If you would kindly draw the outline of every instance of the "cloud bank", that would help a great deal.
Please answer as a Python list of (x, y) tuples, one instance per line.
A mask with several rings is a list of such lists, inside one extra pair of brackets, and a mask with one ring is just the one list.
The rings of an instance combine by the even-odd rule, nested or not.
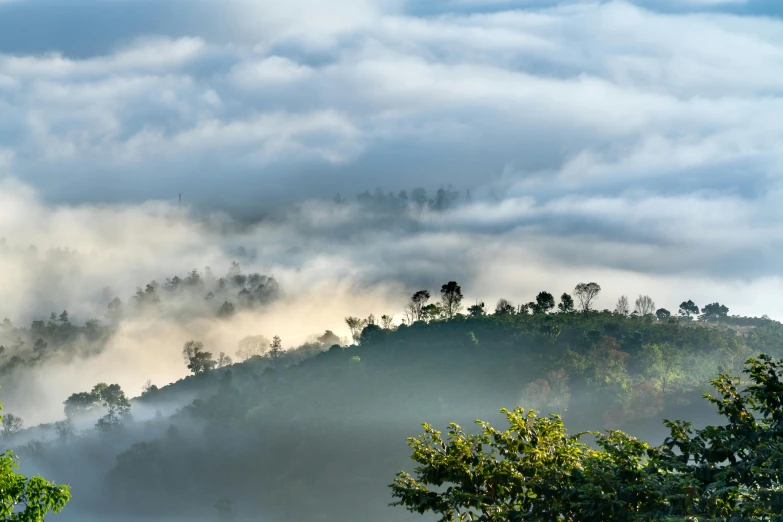
[[(470, 299), (528, 301), (541, 289), (560, 295), (581, 281), (598, 280), (605, 288), (600, 307), (610, 307), (619, 294), (650, 293), (659, 305), (673, 310), (684, 299), (725, 302), (733, 313), (778, 316), (782, 283), (776, 266), (783, 249), (781, 219), (781, 77), (783, 73), (783, 23), (766, 2), (644, 1), (446, 1), (419, 3), (389, 0), (309, 1), (196, 0), (183, 9), (179, 1), (88, 1), (72, 7), (45, 0), (0, 3), (0, 234), (11, 248), (0, 259), (0, 314), (21, 322), (67, 308), (77, 320), (102, 315), (108, 293), (127, 299), (143, 283), (206, 266), (224, 270), (240, 245), (258, 251), (248, 269), (276, 276), (289, 296), (266, 316), (238, 319), (236, 332), (268, 335), (265, 320), (293, 344), (322, 329), (338, 329), (343, 315), (400, 313), (408, 291), (457, 279)], [(174, 378), (179, 345), (185, 337), (197, 334), (231, 346), (234, 334), (211, 322), (185, 325), (165, 321), (151, 330), (132, 324), (92, 373), (136, 387), (148, 377), (143, 352), (161, 349), (133, 339), (133, 332), (152, 333), (171, 341), (161, 380)], [(446, 212), (392, 218), (357, 205), (337, 207), (328, 202), (336, 192), (349, 198), (365, 189), (397, 190), (448, 185), (473, 191), (475, 203)], [(185, 197), (185, 213), (173, 204), (179, 192)], [(23, 252), (32, 243), (39, 249), (33, 261)]]

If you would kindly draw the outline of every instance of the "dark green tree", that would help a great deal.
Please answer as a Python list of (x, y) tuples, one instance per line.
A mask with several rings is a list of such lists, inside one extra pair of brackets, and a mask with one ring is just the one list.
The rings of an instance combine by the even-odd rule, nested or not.
[(182, 353), (188, 369), (195, 375), (208, 372), (215, 368), (217, 362), (212, 357), (212, 353), (204, 350), (204, 345), (199, 341), (191, 341), (185, 343), (183, 347)]
[(441, 310), (444, 317), (450, 319), (460, 312), (462, 305), (463, 295), (460, 286), (455, 281), (451, 281), (441, 286)]
[(19, 462), (11, 451), (0, 454), (0, 516), (0, 520), (8, 522), (43, 522), (46, 515), (50, 512), (60, 513), (70, 499), (70, 490), (68, 486), (59, 486), (40, 477), (29, 478), (17, 472)]
[(719, 322), (724, 320), (728, 317), (729, 309), (725, 306), (715, 302), (704, 306), (701, 311), (702, 312), (699, 318), (701, 321), (712, 322)]
[(502, 298), (497, 302), (494, 314), (497, 315), (512, 315), (516, 313), (516, 307), (512, 303), (505, 299)]
[(667, 321), (671, 316), (671, 312), (663, 308), (659, 308), (655, 313), (659, 321)]
[(476, 302), (476, 304), (472, 305), (467, 309), (468, 313), (471, 317), (481, 317), (486, 315), (486, 311), (484, 302)]
[(423, 320), (422, 313), (423, 315), (423, 310), (431, 296), (427, 290), (421, 290), (414, 293), (406, 307), (406, 313), (409, 324), (411, 324), (416, 321)]
[(566, 293), (561, 294), (561, 301), (558, 305), (558, 311), (561, 313), (571, 313), (575, 311), (574, 301), (572, 297)]
[(542, 291), (536, 297), (535, 303), (532, 303), (532, 309), (534, 313), (547, 313), (555, 307), (555, 300), (552, 294)]
[(691, 300), (689, 300), (681, 303), (679, 307), (679, 315), (690, 320), (694, 315), (699, 315), (700, 311), (699, 307)]

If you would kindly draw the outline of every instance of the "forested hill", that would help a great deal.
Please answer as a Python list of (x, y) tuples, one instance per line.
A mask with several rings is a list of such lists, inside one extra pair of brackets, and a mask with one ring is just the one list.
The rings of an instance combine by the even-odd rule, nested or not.
[[(447, 301), (434, 311), (414, 296), (408, 306), (409, 323), (393, 327), (388, 320), (347, 318), (357, 343), (311, 351), (309, 357), (286, 352), (275, 339), (269, 352), (219, 369), (196, 342), (185, 346), (184, 355), (194, 375), (159, 390), (151, 388), (129, 408), (138, 418), (120, 416), (95, 434), (89, 431), (26, 447), (21, 454), (55, 481), (72, 484), (74, 501), (64, 519), (86, 513), (202, 516), (276, 521), (301, 520), (379, 521), (410, 520), (412, 515), (386, 507), (390, 500), (388, 485), (396, 472), (409, 466), (406, 438), (417, 433), (425, 420), (443, 428), (448, 420), (469, 427), (474, 419), (498, 420), (500, 407), (524, 406), (562, 414), (570, 430), (616, 428), (650, 439), (664, 432), (650, 432), (665, 417), (709, 421), (709, 408), (697, 398), (720, 370), (738, 374), (744, 361), (755, 353), (782, 354), (783, 324), (767, 319), (731, 318), (726, 307), (710, 308), (696, 321), (686, 309), (678, 319), (667, 313), (573, 311), (573, 302), (554, 313), (548, 299), (519, 308), (502, 301), (491, 315), (477, 304), (449, 318)], [(183, 397), (196, 398), (169, 417), (162, 414), (145, 421), (148, 412), (166, 408)], [(90, 465), (69, 466), (79, 458)], [(78, 495), (89, 488), (102, 494)]]

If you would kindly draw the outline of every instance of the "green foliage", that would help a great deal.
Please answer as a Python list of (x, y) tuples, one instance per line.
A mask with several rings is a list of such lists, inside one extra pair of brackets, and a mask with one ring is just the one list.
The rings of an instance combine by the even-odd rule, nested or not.
[(700, 309), (692, 300), (688, 300), (681, 303), (679, 309), (679, 314), (683, 317), (690, 319), (695, 315), (700, 314)]
[(698, 316), (700, 320), (710, 322), (719, 322), (724, 320), (728, 317), (729, 308), (716, 302), (704, 306), (702, 309), (702, 315)]
[[(50, 512), (60, 513), (70, 499), (70, 490), (68, 486), (58, 486), (40, 477), (33, 477), (29, 478), (17, 472), (19, 462), (11, 451), (0, 454), (0, 520), (7, 522), (43, 522), (46, 515)], [(6, 421), (3, 417), (4, 428)]]
[(182, 353), (188, 368), (194, 375), (202, 374), (211, 371), (217, 366), (217, 362), (212, 357), (212, 353), (205, 350), (202, 342), (192, 340), (185, 343)]
[(536, 296), (536, 300), (532, 307), (533, 313), (547, 313), (555, 307), (555, 300), (553, 295), (547, 292), (543, 291)]
[(561, 313), (571, 313), (575, 311), (574, 302), (573, 298), (567, 293), (563, 293), (561, 296), (561, 301), (558, 305), (558, 311)]
[(444, 318), (448, 319), (452, 318), (461, 311), (463, 295), (460, 286), (455, 281), (451, 281), (441, 287), (441, 312)]
[[(687, 421), (664, 421), (671, 433), (659, 447), (652, 447), (620, 431), (588, 432), (595, 437), (596, 450), (580, 441), (587, 433), (568, 436), (559, 416), (543, 418), (522, 409), (503, 410), (511, 428), (502, 432), (479, 420), (479, 434), (468, 434), (455, 424), (451, 424), (446, 438), (425, 423), (423, 435), (408, 440), (417, 466), (413, 475), (401, 471), (391, 486), (395, 502), (412, 512), (437, 514), (440, 522), (469, 521), (481, 522), (574, 520), (583, 522), (717, 521), (781, 520), (783, 516), (783, 444), (783, 362), (764, 355), (748, 361), (745, 371), (751, 383), (741, 390), (734, 378), (725, 373), (711, 381), (719, 396), (704, 395), (727, 423), (694, 431)], [(647, 350), (662, 353), (668, 348), (655, 346)]]

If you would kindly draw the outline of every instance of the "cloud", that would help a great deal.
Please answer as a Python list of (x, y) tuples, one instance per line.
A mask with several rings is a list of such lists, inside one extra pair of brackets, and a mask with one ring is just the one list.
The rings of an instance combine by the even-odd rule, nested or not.
[[(29, 0), (0, 7), (0, 175), (9, 175), (0, 188), (0, 230), (17, 248), (39, 245), (39, 262), (4, 258), (0, 281), (0, 313), (24, 318), (66, 307), (80, 318), (101, 313), (100, 290), (106, 285), (125, 297), (145, 281), (207, 265), (226, 266), (237, 243), (254, 245), (264, 252), (256, 270), (275, 273), (294, 294), (334, 309), (313, 327), (339, 322), (341, 313), (398, 312), (408, 290), (457, 279), (471, 298), (528, 300), (542, 288), (560, 294), (582, 280), (597, 280), (605, 286), (604, 307), (621, 293), (648, 293), (671, 310), (683, 299), (725, 301), (737, 314), (775, 314), (781, 282), (776, 267), (781, 253), (781, 136), (779, 79), (783, 73), (783, 21), (753, 14), (755, 2), (658, 2), (411, 2), (356, 0), (341, 2), (194, 1), (186, 12), (171, 13), (172, 2), (128, 2), (123, 21), (103, 2), (85, 2), (67, 12), (42, 0)], [(476, 204), (446, 213), (396, 218), (351, 206), (336, 208), (327, 200), (379, 187), (385, 192), (423, 186), (432, 191), (449, 184), (473, 191)], [(256, 219), (251, 227), (224, 235), (227, 217), (210, 214), (216, 209)], [(59, 265), (44, 253), (56, 247), (77, 249), (76, 261)], [(58, 16), (63, 31), (40, 33), (33, 21)], [(183, 216), (166, 202), (182, 192), (194, 214)], [(78, 34), (76, 19), (90, 15), (97, 22)], [(187, 332), (165, 323), (171, 329), (175, 346)], [(330, 295), (357, 306), (342, 310)], [(208, 326), (192, 326), (196, 332), (212, 335)], [(109, 35), (94, 31), (98, 26), (114, 28)], [(291, 302), (286, 314), (306, 304)]]

